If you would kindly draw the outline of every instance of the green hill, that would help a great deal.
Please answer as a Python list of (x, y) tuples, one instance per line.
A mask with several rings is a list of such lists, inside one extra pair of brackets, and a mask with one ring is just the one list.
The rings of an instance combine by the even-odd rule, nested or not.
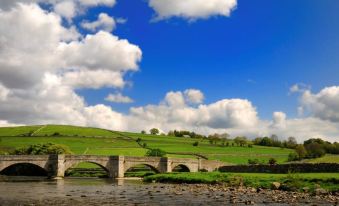
[[(211, 159), (220, 160), (227, 163), (238, 164), (247, 164), (248, 159), (258, 159), (263, 162), (267, 162), (269, 158), (275, 158), (281, 163), (286, 161), (291, 150), (279, 148), (271, 147), (253, 146), (252, 148), (246, 147), (230, 146), (212, 145), (206, 140), (178, 137), (161, 136), (124, 132), (119, 132), (96, 128), (56, 125), (45, 125), (41, 126), (7, 127), (0, 128), (0, 149), (2, 153), (10, 151), (16, 148), (22, 147), (33, 144), (44, 143), (54, 143), (67, 145), (74, 154), (113, 155), (144, 156), (147, 150), (141, 146), (146, 144), (148, 148), (158, 148), (170, 153), (168, 156), (177, 157), (197, 157), (192, 154), (199, 154)], [(199, 146), (192, 146), (195, 141), (199, 142)]]

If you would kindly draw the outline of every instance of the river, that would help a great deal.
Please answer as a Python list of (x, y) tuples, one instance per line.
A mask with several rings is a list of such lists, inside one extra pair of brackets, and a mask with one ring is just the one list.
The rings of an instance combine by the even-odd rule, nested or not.
[[(241, 190), (229, 188), (223, 188), (223, 186), (199, 185), (175, 184), (144, 183), (140, 180), (119, 180), (88, 178), (67, 178), (59, 180), (47, 180), (42, 178), (22, 177), (2, 177), (0, 183), (0, 205), (84, 205), (219, 205), (227, 205), (231, 204), (240, 205), (246, 205), (250, 204), (261, 205), (288, 205), (288, 200), (294, 199), (293, 193), (272, 193), (272, 191), (266, 191), (258, 192), (253, 189), (245, 189)], [(290, 202), (299, 205), (309, 205), (309, 203), (320, 205), (330, 205), (322, 198), (296, 195), (296, 201)], [(272, 195), (280, 196), (286, 200), (272, 200)]]

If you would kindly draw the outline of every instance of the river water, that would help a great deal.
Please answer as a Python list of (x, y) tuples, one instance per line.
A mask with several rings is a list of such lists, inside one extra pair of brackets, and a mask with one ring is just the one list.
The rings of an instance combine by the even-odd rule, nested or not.
[[(270, 199), (272, 194), (252, 192), (245, 190), (243, 192), (230, 189), (226, 189), (219, 186), (195, 185), (162, 184), (156, 183), (146, 184), (139, 180), (119, 180), (88, 178), (67, 178), (59, 180), (48, 180), (40, 178), (24, 177), (2, 177), (0, 184), (0, 205), (98, 205), (219, 205), (244, 205), (248, 204), (263, 205), (289, 205), (285, 202), (272, 202)], [(301, 197), (293, 205), (309, 205), (309, 203), (320, 205), (329, 205), (321, 199), (316, 198), (310, 202), (309, 198)]]

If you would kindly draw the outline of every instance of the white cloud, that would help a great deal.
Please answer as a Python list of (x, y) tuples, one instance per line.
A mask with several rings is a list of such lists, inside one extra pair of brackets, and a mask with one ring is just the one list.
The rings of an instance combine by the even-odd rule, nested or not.
[(122, 114), (114, 111), (109, 107), (105, 105), (101, 104), (97, 105), (88, 107), (85, 108), (84, 114), (87, 120), (86, 125), (89, 125), (97, 127), (109, 129), (122, 130), (122, 131), (127, 129), (127, 126), (125, 118)]
[(76, 6), (74, 2), (72, 1), (61, 1), (63, 2), (58, 2), (54, 7), (54, 11), (61, 16), (62, 16), (68, 19), (69, 20), (76, 16)]
[(187, 89), (189, 90), (185, 90), (184, 94), (185, 94), (186, 101), (192, 104), (198, 104), (202, 103), (204, 99), (204, 95), (200, 90), (192, 89)]
[(282, 112), (274, 112), (273, 115), (273, 122), (272, 126), (273, 128), (284, 129), (286, 128), (286, 114)]
[(111, 17), (105, 13), (100, 13), (97, 20), (92, 22), (84, 21), (81, 24), (82, 27), (90, 31), (94, 32), (98, 30), (102, 30), (104, 31), (111, 32), (115, 29), (116, 25), (116, 22), (113, 17)]
[[(101, 32), (83, 37), (77, 33), (75, 27), (66, 28), (62, 26), (61, 17), (56, 13), (43, 10), (38, 4), (24, 4), (12, 5), (11, 9), (5, 10), (0, 10), (0, 86), (0, 109), (1, 125), (24, 124), (47, 124), (51, 123), (58, 124), (94, 125), (96, 126), (123, 129), (126, 122), (118, 118), (124, 116), (114, 111), (109, 107), (102, 105), (88, 106), (83, 98), (76, 93), (75, 89), (79, 88), (124, 87), (125, 83), (123, 78), (127, 71), (136, 71), (142, 54), (140, 49), (126, 40), (122, 40), (115, 36), (106, 32)], [(93, 5), (100, 1), (92, 1)], [(85, 4), (91, 4), (90, 0)]]
[(62, 53), (62, 57), (67, 67), (75, 69), (102, 70), (108, 70), (121, 73), (129, 71), (134, 71), (138, 70), (138, 64), (141, 59), (142, 53), (139, 47), (135, 45), (131, 44), (126, 40), (120, 39), (116, 36), (104, 31), (101, 31), (93, 35), (87, 35), (81, 42), (77, 41), (62, 44), (59, 48)]
[(18, 3), (23, 3), (27, 4), (31, 3), (35, 3), (51, 5), (53, 10), (58, 14), (63, 17), (64, 17), (69, 20), (78, 15), (84, 13), (85, 10), (90, 7), (93, 7), (101, 5), (104, 6), (112, 7), (116, 4), (116, 0), (1, 0), (0, 3), (0, 9), (5, 10), (9, 10), (16, 7)]
[(188, 0), (182, 1), (184, 0), (149, 0), (149, 6), (154, 9), (157, 14), (156, 19), (160, 20), (169, 18), (174, 17), (182, 17), (186, 19), (192, 20), (199, 19), (204, 19), (208, 18), (212, 16), (230, 16), (232, 10), (236, 8), (237, 4), (237, 0)]
[(115, 94), (110, 94), (104, 99), (107, 101), (117, 103), (133, 103), (134, 101), (134, 100), (127, 96), (123, 96), (121, 93), (117, 93)]
[(308, 90), (310, 90), (311, 87), (310, 86), (303, 83), (297, 83), (299, 84), (294, 84), (294, 85), (290, 87), (290, 93), (297, 93), (304, 92)]
[(93, 70), (95, 71), (87, 70), (81, 70), (77, 71), (73, 71), (67, 72), (62, 76), (63, 78), (63, 83), (72, 87), (77, 88), (87, 88), (98, 89), (104, 87), (109, 87), (122, 88), (126, 85), (125, 84), (122, 74), (120, 72), (116, 72), (107, 70)]
[(181, 91), (175, 92), (172, 91), (167, 93), (165, 99), (165, 104), (166, 102), (169, 106), (174, 107), (181, 107), (185, 106), (185, 100), (183, 95)]
[(301, 98), (301, 103), (305, 110), (306, 110), (313, 116), (321, 119), (330, 121), (335, 122), (339, 122), (339, 86), (334, 86), (330, 87), (323, 88), (319, 93), (313, 94), (310, 90), (306, 90), (303, 94)]

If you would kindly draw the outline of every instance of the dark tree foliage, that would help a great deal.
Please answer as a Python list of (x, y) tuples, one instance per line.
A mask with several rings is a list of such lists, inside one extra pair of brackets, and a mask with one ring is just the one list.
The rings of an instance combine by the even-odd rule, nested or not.
[(65, 145), (55, 144), (51, 143), (47, 143), (45, 144), (38, 144), (32, 145), (25, 147), (17, 149), (12, 153), (15, 155), (40, 155), (59, 154), (71, 154), (71, 152), (69, 148)]

